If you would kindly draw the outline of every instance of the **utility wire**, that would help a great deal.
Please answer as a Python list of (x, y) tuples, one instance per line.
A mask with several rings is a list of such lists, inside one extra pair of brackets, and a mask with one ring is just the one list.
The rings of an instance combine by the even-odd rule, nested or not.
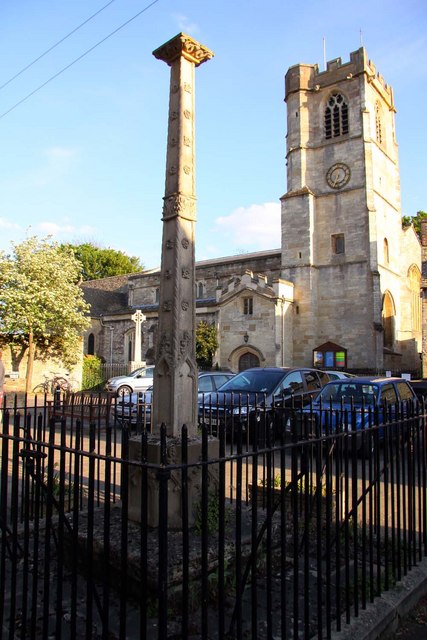
[(0, 91), (32, 66), (53, 50), (90, 21), (104, 10), (116, 0), (110, 0), (109, 2), (66, 35), (41, 54), (35, 59), (9, 79), (4, 84), (0, 85)]
[(63, 68), (15, 104), (6, 111), (0, 114), (0, 120), (27, 100), (44, 87), (87, 55), (134, 20), (161, 0), (153, 0), (152, 2), (109, 34)]

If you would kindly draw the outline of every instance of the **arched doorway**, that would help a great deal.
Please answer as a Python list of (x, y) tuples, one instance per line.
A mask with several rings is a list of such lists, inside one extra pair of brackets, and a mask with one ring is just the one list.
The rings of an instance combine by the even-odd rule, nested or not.
[(260, 361), (258, 356), (251, 352), (246, 352), (240, 356), (238, 363), (238, 368), (239, 372), (240, 372), (252, 367), (260, 367)]

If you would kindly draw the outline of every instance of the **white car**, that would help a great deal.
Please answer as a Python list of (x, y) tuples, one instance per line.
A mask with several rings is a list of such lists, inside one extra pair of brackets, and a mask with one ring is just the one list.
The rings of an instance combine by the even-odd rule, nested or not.
[(331, 381), (332, 380), (345, 379), (355, 377), (357, 377), (353, 374), (341, 371), (331, 370), (326, 370), (323, 372), (327, 373)]
[(125, 395), (128, 395), (136, 391), (146, 391), (153, 383), (154, 365), (137, 369), (128, 375), (116, 376), (109, 379), (106, 384), (106, 388), (108, 392), (113, 393), (121, 397)]

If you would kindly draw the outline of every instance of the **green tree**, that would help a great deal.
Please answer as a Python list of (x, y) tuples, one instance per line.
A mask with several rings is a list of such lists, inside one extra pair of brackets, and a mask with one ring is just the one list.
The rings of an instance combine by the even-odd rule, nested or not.
[(210, 325), (206, 321), (201, 321), (196, 328), (196, 360), (199, 367), (212, 367), (213, 357), (218, 346), (217, 333), (216, 328), (214, 324)]
[(71, 250), (52, 242), (50, 238), (41, 239), (32, 236), (19, 244), (12, 243), (12, 255), (0, 251), (0, 334), (3, 343), (13, 346), (23, 345), (28, 352), (26, 379), (26, 390), (30, 392), (34, 359), (36, 355), (42, 359), (53, 358), (60, 360), (67, 366), (75, 365), (82, 350), (81, 334), (89, 325), (89, 305), (85, 302), (79, 282), (81, 278), (81, 267)]
[(90, 243), (85, 243), (77, 245), (69, 244), (63, 245), (63, 247), (71, 250), (82, 265), (82, 277), (84, 281), (98, 279), (111, 276), (140, 272), (143, 270), (143, 266), (138, 258), (129, 256), (123, 252), (109, 248), (102, 248)]
[(402, 216), (402, 224), (404, 228), (413, 224), (415, 231), (420, 238), (421, 234), (421, 220), (427, 218), (427, 212), (422, 211), (418, 211), (416, 216)]

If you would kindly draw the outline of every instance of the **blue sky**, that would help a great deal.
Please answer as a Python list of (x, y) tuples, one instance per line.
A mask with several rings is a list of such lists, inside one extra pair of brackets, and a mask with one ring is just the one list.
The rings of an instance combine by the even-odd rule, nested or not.
[[(280, 197), (286, 192), (284, 75), (289, 67), (300, 62), (323, 65), (324, 41), (327, 61), (341, 56), (344, 63), (361, 44), (394, 91), (401, 177), (402, 213), (410, 216), (427, 209), (426, 181), (427, 115), (427, 2), (423, 0), (373, 0), (337, 4), (321, 0), (299, 3), (276, 0), (158, 0), (149, 8), (150, 0), (114, 0), (94, 18), (11, 82), (7, 81), (109, 2), (105, 0), (3, 0), (0, 7), (0, 87), (0, 138), (0, 249), (9, 250), (11, 241), (20, 242), (27, 235), (52, 236), (60, 242), (93, 242), (103, 247), (111, 247), (139, 257), (147, 269), (159, 266), (162, 224), (169, 82), (169, 66), (153, 58), (152, 51), (182, 30), (215, 52), (215, 58), (196, 69), (196, 178), (198, 218), (196, 230), (196, 256), (198, 260), (280, 247)], [(19, 105), (15, 105), (146, 7), (144, 12)]]

